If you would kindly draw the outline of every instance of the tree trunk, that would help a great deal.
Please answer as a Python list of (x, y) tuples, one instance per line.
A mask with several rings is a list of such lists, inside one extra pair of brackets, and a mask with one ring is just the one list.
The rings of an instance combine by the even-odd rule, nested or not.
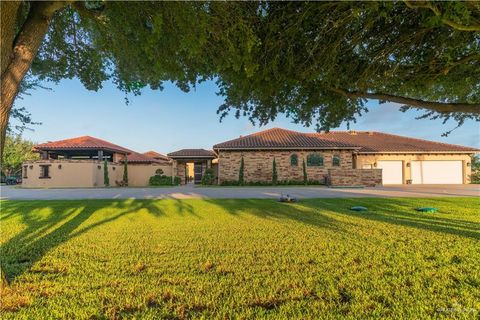
[(12, 57), (13, 43), (15, 38), (17, 25), (21, 22), (16, 20), (18, 20), (18, 11), (22, 2), (16, 1), (2, 1), (0, 4), (1, 11), (0, 12), (0, 16), (1, 34), (0, 38), (1, 56), (1, 68), (0, 74), (4, 75), (3, 74), (7, 67), (10, 61), (11, 55)]
[[(17, 36), (14, 36), (14, 31), (16, 27), (19, 3), (2, 2), (1, 46), (2, 56), (1, 71), (0, 132), (0, 159), (3, 158), (4, 147), (7, 127), (10, 114), (13, 103), (18, 93), (21, 82), (30, 68), (30, 67), (47, 32), (50, 20), (56, 11), (66, 6), (66, 2), (32, 2), (28, 16)], [(9, 284), (6, 275), (0, 267), (0, 289)]]
[[(3, 71), (4, 65), (2, 62), (1, 86), (0, 119), (0, 157), (3, 157), (5, 139), (8, 122), (12, 106), (19, 90), (20, 84), (28, 71), (48, 30), (49, 23), (54, 13), (58, 10), (66, 6), (66, 2), (32, 2), (28, 16), (16, 38), (11, 40), (2, 38), (1, 49), (11, 52), (9, 59), (8, 65)], [(2, 24), (2, 29), (11, 27)], [(14, 19), (12, 23), (16, 22)]]

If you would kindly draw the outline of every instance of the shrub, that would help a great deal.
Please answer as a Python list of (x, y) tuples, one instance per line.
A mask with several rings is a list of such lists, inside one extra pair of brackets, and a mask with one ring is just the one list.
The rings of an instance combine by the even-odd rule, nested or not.
[(106, 158), (104, 161), (104, 184), (107, 188), (109, 185), (109, 181), (108, 166)]
[(303, 164), (302, 162), (303, 170), (303, 183), (306, 184), (308, 183), (308, 179), (306, 167), (305, 159), (303, 159)]
[(155, 175), (149, 178), (149, 185), (152, 186), (166, 186), (179, 185), (181, 181), (182, 180), (178, 177), (174, 177), (173, 181), (172, 183), (172, 178), (171, 176), (161, 175)]
[(222, 181), (220, 185), (225, 186), (237, 186), (239, 185), (239, 181)]
[[(323, 185), (324, 183), (323, 181), (319, 180), (309, 180), (305, 183), (304, 181), (300, 180), (282, 180), (277, 182), (275, 185), (278, 185)], [(245, 182), (241, 185), (248, 186), (273, 186), (274, 184), (272, 182), (268, 181), (247, 181), (249, 182)], [(240, 184), (236, 181), (223, 181), (219, 184), (222, 186), (239, 186)]]
[(471, 183), (475, 184), (479, 184), (480, 182), (480, 156), (478, 155), (474, 155), (471, 160), (471, 173), (470, 180), (471, 178)]
[(474, 184), (480, 184), (480, 170), (477, 171), (473, 172), (472, 173), (470, 177), (471, 179), (471, 183)]
[(324, 181), (318, 180), (308, 180), (307, 184), (310, 185), (321, 185), (325, 184)]
[(277, 184), (278, 176), (277, 170), (276, 167), (276, 162), (274, 157), (272, 167), (272, 184), (275, 185)]
[(244, 183), (244, 159), (242, 155), (239, 171), (239, 174), (238, 185), (243, 185)]
[(201, 181), (201, 184), (204, 185), (213, 185), (215, 181), (214, 172), (214, 170), (210, 168), (208, 169), (206, 169)]
[(125, 159), (124, 164), (123, 181), (124, 186), (128, 186), (128, 162), (126, 158)]

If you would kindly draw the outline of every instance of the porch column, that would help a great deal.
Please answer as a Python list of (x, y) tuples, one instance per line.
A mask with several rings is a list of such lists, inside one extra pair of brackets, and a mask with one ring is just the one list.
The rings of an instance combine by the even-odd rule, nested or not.
[(177, 160), (173, 160), (172, 167), (172, 184), (174, 184), (174, 180), (177, 174)]
[(47, 160), (48, 158), (48, 152), (46, 151), (42, 151), (41, 158), (43, 160)]
[(207, 162), (207, 169), (211, 168), (212, 160), (208, 159)]
[(103, 150), (98, 150), (98, 161), (103, 161)]

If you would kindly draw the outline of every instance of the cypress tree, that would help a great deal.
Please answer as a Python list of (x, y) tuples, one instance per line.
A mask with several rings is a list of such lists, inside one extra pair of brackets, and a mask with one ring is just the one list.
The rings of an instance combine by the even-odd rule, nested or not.
[(124, 166), (123, 179), (125, 186), (128, 186), (128, 161), (125, 157)]
[(242, 185), (244, 184), (244, 159), (242, 155), (240, 166), (239, 172), (239, 176), (238, 183), (240, 185)]
[(278, 180), (277, 168), (276, 167), (276, 161), (274, 157), (273, 161), (272, 174), (272, 184), (276, 185)]
[(109, 179), (108, 168), (107, 161), (105, 158), (104, 163), (104, 184), (107, 188), (109, 185)]
[(306, 166), (305, 159), (303, 159), (303, 164), (302, 162), (303, 170), (303, 181), (305, 185), (308, 183), (308, 180)]

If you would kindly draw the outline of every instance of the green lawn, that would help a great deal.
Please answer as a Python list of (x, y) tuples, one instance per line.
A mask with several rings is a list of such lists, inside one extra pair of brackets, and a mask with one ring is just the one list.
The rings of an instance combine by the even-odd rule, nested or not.
[[(2, 267), (11, 281), (10, 286), (1, 292), (1, 318), (49, 319), (54, 318), (86, 319), (131, 317), (156, 319), (161, 318), (273, 318), (313, 319), (360, 318), (478, 318), (480, 314), (480, 200), (473, 198), (440, 198), (434, 199), (324, 199), (305, 200), (297, 204), (284, 204), (269, 200), (196, 200), (122, 201), (102, 200), (66, 201), (1, 201), (1, 221), (0, 252)], [(412, 209), (419, 206), (436, 206), (440, 213), (419, 213)], [(353, 212), (347, 209), (353, 205), (369, 206), (370, 212)]]

